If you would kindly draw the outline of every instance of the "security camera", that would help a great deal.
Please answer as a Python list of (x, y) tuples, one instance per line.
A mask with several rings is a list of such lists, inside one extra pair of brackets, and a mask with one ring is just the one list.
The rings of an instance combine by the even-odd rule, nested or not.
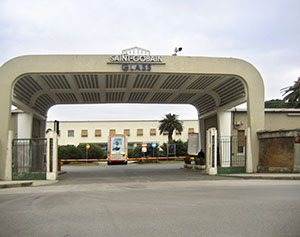
[(183, 51), (182, 50), (183, 48), (182, 47), (178, 47), (178, 49), (176, 46), (174, 51), (176, 52), (172, 55), (175, 56), (177, 56), (177, 52)]

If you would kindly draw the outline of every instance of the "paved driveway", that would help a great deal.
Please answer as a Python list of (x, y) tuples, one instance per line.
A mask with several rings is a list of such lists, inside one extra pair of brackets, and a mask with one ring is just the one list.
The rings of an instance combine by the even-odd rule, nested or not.
[(211, 177), (201, 175), (197, 172), (187, 172), (174, 165), (151, 166), (146, 165), (138, 167), (131, 166), (123, 167), (119, 166), (99, 167), (68, 167), (68, 174), (61, 176), (62, 181), (58, 184), (46, 186), (4, 189), (0, 189), (0, 236), (56, 236), (68, 237), (73, 236), (120, 236), (124, 237), (141, 236), (171, 236), (280, 236), (299, 236), (300, 230), (300, 181), (254, 180), (224, 179), (204, 180)]
[(59, 185), (73, 184), (96, 183), (113, 183), (136, 182), (147, 182), (170, 181), (189, 181), (193, 180), (197, 181), (204, 180), (231, 180), (236, 178), (229, 177), (215, 176), (210, 176), (205, 174), (201, 174), (199, 171), (195, 171), (183, 169), (184, 164), (180, 162), (181, 163), (163, 164), (146, 164), (140, 165), (135, 163), (131, 163), (127, 165), (115, 165), (107, 166), (106, 163), (103, 163), (99, 166), (63, 166), (61, 171), (65, 171), (68, 173), (59, 177), (60, 180)]

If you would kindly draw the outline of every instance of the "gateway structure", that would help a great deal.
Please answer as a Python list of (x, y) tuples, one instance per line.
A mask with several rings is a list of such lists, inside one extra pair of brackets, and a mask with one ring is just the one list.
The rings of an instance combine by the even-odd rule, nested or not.
[(58, 104), (107, 103), (141, 103), (190, 104), (197, 108), (198, 114), (201, 147), (205, 149), (205, 131), (210, 125), (210, 117), (217, 115), (218, 121), (218, 131), (220, 136), (230, 136), (230, 129), (227, 124), (226, 110), (247, 101), (248, 108), (247, 139), (248, 144), (247, 155), (247, 172), (256, 172), (258, 161), (258, 146), (257, 131), (264, 129), (264, 85), (261, 75), (254, 66), (244, 60), (232, 58), (189, 57), (183, 56), (165, 56), (155, 55), (152, 62), (150, 52), (138, 48), (126, 49), (125, 54), (138, 55), (146, 55), (142, 57), (127, 57), (125, 62), (120, 54), (117, 61), (115, 55), (32, 55), (17, 57), (3, 64), (0, 69), (0, 104), (2, 112), (0, 119), (0, 179), (11, 180), (12, 157), (11, 146), (12, 134), (11, 130), (16, 130), (11, 119), (11, 105), (15, 105), (27, 113), (24, 117), (22, 134), (23, 138), (45, 137), (46, 118), (48, 109), (52, 106)]

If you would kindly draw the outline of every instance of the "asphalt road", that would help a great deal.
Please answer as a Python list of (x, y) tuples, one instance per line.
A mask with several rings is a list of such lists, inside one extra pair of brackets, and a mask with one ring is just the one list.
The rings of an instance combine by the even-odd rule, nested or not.
[[(196, 172), (188, 172), (178, 169), (177, 165), (144, 165), (123, 167), (119, 166), (97, 167), (70, 167), (68, 174), (61, 176), (61, 181), (57, 184), (49, 186), (4, 189), (0, 190), (0, 236), (152, 236), (288, 236), (300, 236), (300, 181), (276, 181), (227, 179), (214, 178), (210, 180)], [(86, 171), (90, 169), (90, 177)]]
[(98, 166), (63, 166), (61, 171), (66, 171), (67, 173), (59, 177), (60, 180), (59, 185), (76, 184), (105, 183), (149, 182), (168, 181), (178, 181), (201, 180), (222, 180), (226, 179), (231, 180), (236, 178), (229, 177), (215, 176), (210, 176), (205, 174), (201, 174), (196, 171), (187, 170), (183, 168), (184, 164), (181, 161), (180, 163), (162, 164), (148, 164), (140, 165), (135, 163), (131, 163), (127, 165), (115, 165), (107, 166), (105, 162)]

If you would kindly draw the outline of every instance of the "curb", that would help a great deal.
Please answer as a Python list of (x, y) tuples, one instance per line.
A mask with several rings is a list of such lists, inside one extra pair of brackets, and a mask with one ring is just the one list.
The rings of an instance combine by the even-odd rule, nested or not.
[[(55, 180), (55, 182), (43, 183), (42, 182), (40, 183), (39, 181), (46, 181), (44, 180), (38, 180), (34, 181), (26, 181), (28, 182), (20, 181), (21, 182), (14, 181), (11, 183), (1, 184), (1, 180), (0, 183), (0, 189), (11, 188), (23, 187), (36, 186), (41, 186), (53, 184), (58, 182), (58, 180)], [(63, 175), (67, 173), (66, 171), (60, 171), (59, 173), (58, 171), (58, 176)]]
[(220, 175), (218, 176), (229, 177), (243, 179), (255, 179), (272, 180), (300, 180), (300, 177), (287, 176), (283, 177), (277, 176), (271, 176), (267, 177), (263, 176), (244, 176), (228, 175)]
[(58, 176), (63, 175), (67, 173), (67, 171), (59, 171), (58, 174)]
[(0, 184), (0, 189), (9, 188), (21, 187), (25, 187), (32, 186), (33, 182), (25, 182), (21, 183), (17, 183), (5, 184)]
[[(240, 179), (250, 179), (269, 180), (300, 180), (300, 175), (298, 176), (277, 176), (271, 175), (267, 176), (257, 175), (256, 176), (252, 175), (240, 175), (222, 174), (217, 174), (217, 176), (222, 177), (230, 177)], [(197, 171), (203, 174), (207, 174), (202, 172), (206, 171), (200, 168), (201, 167), (196, 167), (193, 165), (188, 165), (184, 164), (186, 165), (182, 168), (184, 170)]]

